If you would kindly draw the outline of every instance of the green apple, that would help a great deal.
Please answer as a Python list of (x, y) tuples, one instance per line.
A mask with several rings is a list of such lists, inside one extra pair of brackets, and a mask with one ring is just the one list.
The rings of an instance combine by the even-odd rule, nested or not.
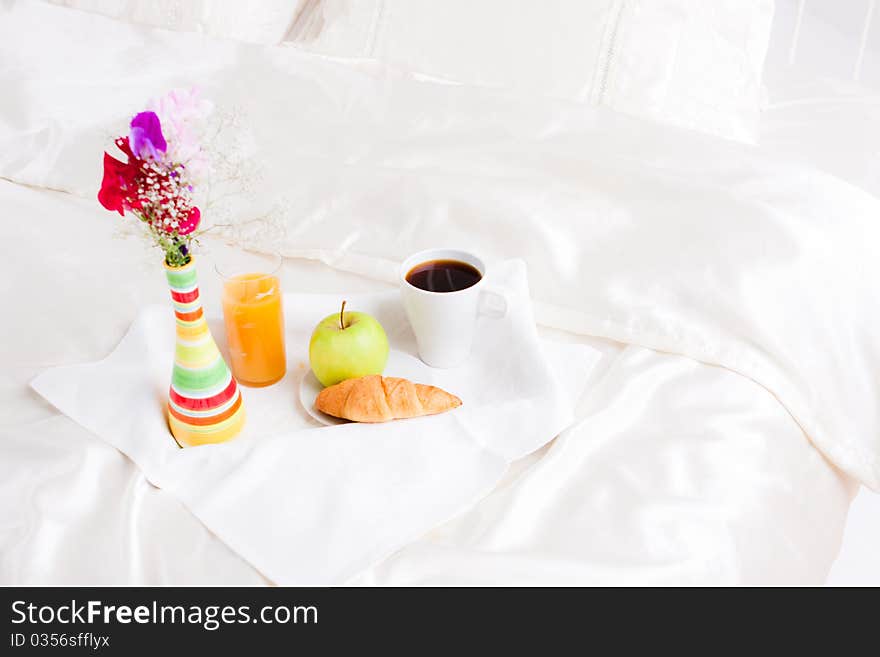
[(362, 312), (345, 312), (345, 301), (343, 301), (341, 311), (322, 320), (313, 331), (309, 347), (310, 366), (316, 377), (324, 386), (330, 386), (347, 379), (374, 374), (382, 374), (388, 358), (389, 348), (387, 337), (383, 327), (374, 317)]

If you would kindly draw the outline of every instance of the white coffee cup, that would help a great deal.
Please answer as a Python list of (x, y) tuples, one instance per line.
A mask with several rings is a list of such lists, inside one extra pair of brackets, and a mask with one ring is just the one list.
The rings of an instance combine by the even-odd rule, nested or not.
[[(507, 294), (499, 288), (489, 289), (485, 282), (486, 269), (482, 260), (471, 253), (453, 249), (432, 249), (416, 253), (406, 259), (400, 269), (401, 296), (408, 317), (416, 338), (420, 358), (431, 367), (450, 368), (466, 362), (472, 346), (479, 314), (499, 318), (507, 313)], [(463, 262), (478, 270), (481, 279), (469, 287), (457, 291), (445, 292), (428, 291), (415, 286), (407, 280), (408, 273), (418, 265), (435, 260), (450, 260)]]

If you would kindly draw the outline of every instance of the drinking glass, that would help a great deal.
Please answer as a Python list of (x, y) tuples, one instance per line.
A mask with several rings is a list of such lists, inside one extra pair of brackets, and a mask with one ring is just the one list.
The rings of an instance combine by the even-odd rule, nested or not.
[(241, 252), (221, 259), (215, 267), (223, 282), (222, 303), (232, 371), (239, 383), (252, 387), (264, 387), (275, 383), (283, 378), (286, 372), (286, 359), (282, 294), (279, 276), (282, 260), (278, 253), (266, 255), (247, 252)]

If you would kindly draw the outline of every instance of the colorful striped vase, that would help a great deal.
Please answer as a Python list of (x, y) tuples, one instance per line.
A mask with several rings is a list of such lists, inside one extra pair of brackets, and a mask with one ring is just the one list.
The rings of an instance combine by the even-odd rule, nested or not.
[(176, 320), (176, 342), (174, 366), (168, 404), (168, 418), (170, 430), (179, 444), (184, 447), (223, 442), (234, 439), (244, 426), (245, 413), (238, 385), (216, 344), (205, 319), (199, 295), (195, 258), (182, 267), (164, 266), (174, 305)]

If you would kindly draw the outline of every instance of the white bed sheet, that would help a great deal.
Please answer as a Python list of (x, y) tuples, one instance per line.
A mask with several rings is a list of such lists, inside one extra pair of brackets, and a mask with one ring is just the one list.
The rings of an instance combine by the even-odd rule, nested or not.
[[(804, 3), (793, 0), (777, 0), (773, 34), (765, 68), (766, 99), (761, 123), (760, 140), (762, 147), (779, 155), (826, 171), (880, 198), (880, 28), (880, 18), (876, 11), (869, 15), (869, 2), (840, 3), (834, 0), (814, 0)], [(851, 506), (841, 550), (827, 582), (834, 585), (880, 585), (880, 494), (863, 487)], [(798, 28), (798, 7), (801, 3), (804, 11)]]
[(804, 163), (832, 174), (880, 198), (880, 95), (880, 91), (850, 80), (792, 74), (769, 88), (768, 100), (762, 116), (759, 140), (764, 150), (797, 162)]
[[(548, 449), (516, 467), (506, 483), (476, 508), (357, 578), (358, 583), (449, 582), (677, 583), (819, 582), (834, 559), (855, 481), (826, 460), (830, 458), (855, 477), (877, 485), (878, 410), (873, 380), (877, 357), (873, 243), (878, 200), (812, 170), (778, 161), (764, 153), (601, 113), (464, 88), (456, 89), (363, 73), (280, 49), (260, 49), (125, 27), (79, 15), (73, 42), (62, 59), (16, 41), (71, 33), (70, 26), (19, 14), (0, 26), (8, 95), (0, 105), (0, 174), (20, 183), (0, 183), (0, 214), (11, 218), (0, 303), (22, 309), (0, 348), (2, 375), (0, 582), (248, 582), (257, 575), (163, 494), (146, 486), (127, 461), (56, 413), (25, 387), (42, 367), (97, 359), (111, 350), (142, 303), (163, 301), (168, 291), (140, 242), (112, 240), (109, 227), (118, 220), (98, 207), (92, 196), (106, 128), (134, 104), (172, 85), (198, 81), (219, 99), (250, 101), (262, 155), (274, 166), (267, 192), (293, 187), (295, 210), (286, 240), (270, 242), (292, 256), (314, 258), (380, 279), (409, 251), (445, 236), (494, 258), (525, 255), (544, 322), (578, 331), (607, 354), (573, 427)], [(284, 278), (287, 290), (367, 289), (380, 284), (291, 258)], [(77, 196), (27, 188), (21, 182), (67, 189)], [(92, 49), (99, 36), (119, 57)], [(27, 274), (26, 294), (11, 271)], [(144, 61), (142, 47), (162, 44)]]
[(763, 76), (765, 89), (759, 141), (763, 148), (796, 161), (805, 162), (862, 188), (880, 198), (880, 45), (880, 15), (869, 12), (869, 1), (840, 3), (836, 0), (777, 0), (772, 33)]
[[(586, 341), (605, 352), (579, 412), (581, 421), (549, 447), (515, 464), (500, 487), (480, 505), (352, 580), (352, 584), (546, 583), (550, 584), (822, 583), (836, 554), (854, 482), (824, 460), (772, 394), (743, 376), (681, 356), (543, 329), (550, 338)], [(143, 303), (164, 302), (168, 289), (139, 239), (114, 239), (107, 223), (116, 221), (90, 200), (1, 182), (0, 213), (15, 220), (16, 252), (7, 255), (7, 267), (27, 273), (29, 286), (26, 298), (7, 276), (0, 303), (20, 308), (20, 320), (11, 324), (0, 353), (0, 419), (0, 582), (7, 584), (266, 584), (260, 574), (209, 532), (170, 495), (151, 486), (132, 462), (55, 410), (26, 386), (46, 366), (95, 360), (112, 350)], [(350, 293), (385, 288), (385, 284), (304, 260), (285, 260), (283, 275), (285, 289)], [(201, 283), (207, 303), (219, 303), (218, 280), (206, 274)], [(206, 262), (231, 247), (209, 241), (204, 258)], [(87, 243), (105, 256), (104, 268), (93, 268)], [(114, 304), (96, 303), (95, 298), (113, 298)]]
[[(809, 76), (781, 64), (781, 70), (772, 82), (768, 103), (763, 114), (761, 128), (761, 143), (765, 148), (794, 161), (806, 163), (828, 172), (880, 198), (880, 93), (877, 88), (842, 77)], [(847, 586), (880, 586), (880, 522), (880, 494), (864, 487), (859, 492), (850, 509), (841, 549), (827, 580), (828, 585)], [(876, 74), (880, 69), (880, 58), (875, 50), (870, 50), (865, 63)]]

